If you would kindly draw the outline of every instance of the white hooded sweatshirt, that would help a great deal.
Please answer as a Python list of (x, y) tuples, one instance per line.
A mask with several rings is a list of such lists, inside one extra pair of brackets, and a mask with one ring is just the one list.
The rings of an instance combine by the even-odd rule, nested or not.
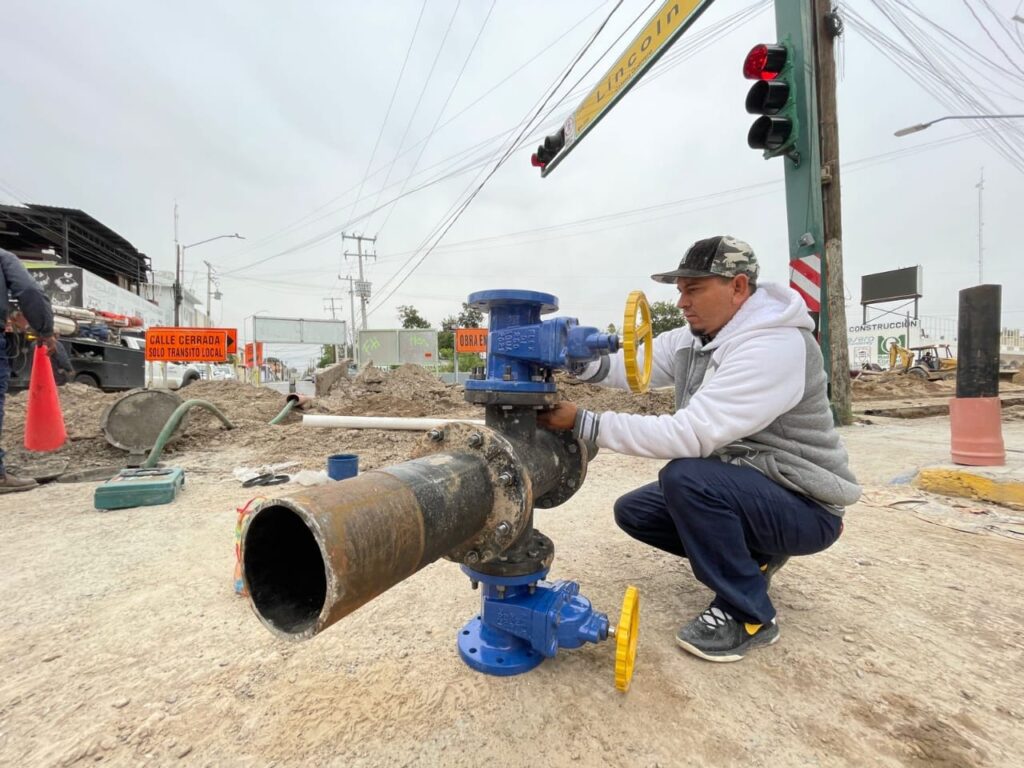
[[(848, 468), (848, 458), (835, 430), (827, 398), (822, 358), (812, 333), (813, 323), (800, 296), (789, 287), (764, 282), (706, 346), (685, 327), (666, 332), (654, 339), (651, 387), (676, 386), (676, 412), (671, 415), (639, 415), (602, 412), (590, 432), (600, 447), (631, 455), (665, 459), (718, 456), (724, 460), (752, 465), (785, 487), (801, 492), (832, 508), (854, 503), (861, 492)], [(614, 387), (627, 388), (622, 352), (603, 365), (592, 363), (579, 379)]]

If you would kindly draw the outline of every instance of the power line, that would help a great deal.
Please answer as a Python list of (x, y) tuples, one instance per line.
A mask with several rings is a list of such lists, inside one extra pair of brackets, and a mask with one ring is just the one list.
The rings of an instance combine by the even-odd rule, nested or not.
[[(964, 84), (976, 85), (950, 59), (943, 42), (921, 29), (912, 18), (887, 0), (871, 0), (874, 6), (909, 44), (914, 52), (909, 51), (851, 8), (846, 11), (852, 27), (863, 35), (865, 39), (935, 98), (954, 111), (965, 108), (978, 114), (1000, 112), (998, 106)], [(998, 126), (983, 120), (989, 128), (1003, 128), (1004, 134), (996, 130), (985, 134), (985, 141), (1019, 170), (1024, 171), (1024, 135), (1014, 126)], [(915, 11), (905, 0), (900, 0), (899, 5)], [(955, 71), (953, 76), (944, 71), (944, 67)]]
[[(496, 4), (496, 0), (492, 0), (490, 7), (470, 48), (441, 108), (414, 161), (410, 171), (403, 181), (399, 194), (404, 191), (409, 181), (412, 177), (429, 143), (430, 139), (434, 134), (443, 115), (454, 93), (481, 38)], [(397, 200), (388, 210), (386, 215), (378, 230), (384, 229), (398, 204)]]
[[(498, 88), (564, 39), (611, 0), (606, 0), (603, 4), (590, 11), (545, 47), (531, 57), (501, 80), (488, 88), (482, 94), (440, 125), (439, 130), (449, 125), (476, 105), (498, 90)], [(297, 228), (305, 226), (304, 222), (316, 213), (335, 204), (359, 187), (355, 184), (343, 192), (312, 211), (262, 238), (254, 241), (249, 247), (232, 255), (233, 259), (253, 252), (264, 244), (280, 237)], [(489, 143), (495, 139), (505, 135), (504, 131), (427, 167), (422, 173), (437, 167)], [(427, 137), (423, 137), (401, 153), (400, 158), (414, 151)], [(387, 164), (385, 163), (370, 174), (369, 179), (383, 173)], [(334, 214), (333, 210), (326, 215), (319, 217), (307, 223), (313, 223)], [(346, 228), (357, 222), (348, 219), (339, 230)]]
[(368, 161), (354, 201), (346, 216), (350, 216), (362, 198), (362, 192), (389, 118), (410, 57), (411, 52), (421, 24), (427, 1), (423, 0), (413, 33), (406, 51), (400, 71), (390, 98), (388, 106), (372, 151)]
[[(397, 150), (389, 166), (384, 182), (385, 187), (390, 179), (391, 173), (404, 145), (406, 139), (417, 114), (434, 72), (438, 61), (444, 48), (462, 0), (458, 0), (453, 11), (422, 88), (414, 108), (407, 123)], [(379, 191), (372, 206), (376, 208), (381, 192)]]
[[(753, 4), (697, 33), (690, 41), (681, 41), (676, 47), (680, 53), (666, 55), (652, 74), (638, 84), (637, 88), (642, 88), (649, 84), (649, 81), (675, 67), (685, 58), (706, 47), (753, 18), (770, 6), (771, 0), (759, 0)], [(241, 271), (245, 271), (279, 257), (295, 253), (323, 243), (343, 230), (368, 218), (370, 214), (380, 210), (400, 198), (394, 197), (361, 215), (349, 220), (303, 242), (267, 256), (231, 271), (234, 275)], [(481, 154), (481, 159), (471, 161), (455, 170), (444, 172), (413, 189), (402, 193), (401, 198), (441, 182), (487, 165), (489, 161), (485, 158), (494, 154), (489, 150)], [(460, 160), (466, 153), (489, 144), (499, 137), (509, 135), (512, 131), (503, 131), (465, 150), (459, 152), (424, 169), (421, 173), (425, 174), (432, 169), (449, 164), (449, 168), (453, 168), (456, 161)], [(515, 150), (532, 143), (542, 135), (542, 131), (516, 144)], [(587, 87), (570, 93), (561, 99), (559, 104), (576, 96), (582, 96), (589, 88)], [(458, 206), (456, 202), (441, 219), (446, 220)], [(461, 112), (442, 123), (441, 127), (451, 123)], [(582, 23), (584, 18), (561, 36), (563, 37)], [(477, 180), (473, 180), (462, 194), (467, 194)], [(485, 97), (486, 93), (465, 108), (462, 112)], [(429, 240), (429, 234), (417, 249), (424, 247)], [(314, 220), (320, 220), (334, 214), (329, 213)], [(558, 120), (563, 121), (567, 114)], [(509, 79), (513, 75), (508, 75), (505, 80)], [(382, 190), (397, 184), (396, 182)], [(553, 47), (554, 42), (547, 47)]]
[(509, 148), (456, 212), (450, 217), (432, 244), (419, 258), (409, 271), (398, 283), (370, 312), (374, 311), (387, 301), (416, 270), (450, 230), (490, 179), (511, 155), (518, 143), (547, 104), (564, 83), (578, 63), (591, 47), (621, 5), (623, 0), (619, 0), (566, 70), (560, 79), (532, 116), (524, 125), (518, 136), (511, 143)]
[(980, 18), (967, 0), (961, 0), (972, 16), (985, 33), (996, 47), (1003, 55), (1013, 67), (1024, 75), (1024, 70), (1016, 62), (1003, 48), (995, 38), (989, 29)]

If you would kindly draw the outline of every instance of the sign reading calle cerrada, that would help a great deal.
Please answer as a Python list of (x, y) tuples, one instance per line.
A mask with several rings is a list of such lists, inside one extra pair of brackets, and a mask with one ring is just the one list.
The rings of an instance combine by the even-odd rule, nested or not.
[(147, 361), (158, 362), (224, 362), (230, 354), (237, 353), (237, 333), (234, 329), (181, 327), (158, 327), (147, 330), (145, 356)]
[(457, 352), (462, 353), (486, 353), (487, 349), (487, 342), (488, 330), (484, 328), (457, 328), (455, 331), (455, 347)]
[(542, 176), (546, 176), (568, 155), (572, 148), (640, 79), (705, 10), (714, 0), (668, 0), (659, 9), (568, 119), (565, 124), (565, 147), (542, 171)]

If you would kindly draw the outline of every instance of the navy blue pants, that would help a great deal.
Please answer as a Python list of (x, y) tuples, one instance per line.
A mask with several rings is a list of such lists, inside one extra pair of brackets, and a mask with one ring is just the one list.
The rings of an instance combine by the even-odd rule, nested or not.
[(775, 555), (807, 555), (822, 551), (835, 542), (842, 530), (842, 520), (805, 496), (790, 492), (754, 469), (729, 464), (713, 459), (674, 459), (659, 472), (659, 480), (618, 498), (614, 508), (616, 523), (633, 538), (673, 554), (688, 558), (695, 577), (716, 594), (712, 603), (742, 621), (760, 624), (771, 622), (776, 613), (768, 595), (766, 581), (760, 567)]

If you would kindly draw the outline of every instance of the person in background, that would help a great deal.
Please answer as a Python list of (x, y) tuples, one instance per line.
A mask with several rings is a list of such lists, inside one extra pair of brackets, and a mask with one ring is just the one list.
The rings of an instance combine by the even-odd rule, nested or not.
[[(6, 327), (12, 297), (18, 301), (21, 312), (52, 358), (57, 354), (58, 346), (54, 331), (54, 320), (50, 301), (40, 288), (19, 259), (8, 251), (0, 249), (0, 317)], [(7, 472), (4, 463), (5, 452), (0, 446), (0, 494), (30, 490), (38, 486), (34, 479), (16, 477)], [(3, 415), (7, 390), (11, 374), (5, 334), (0, 333), (0, 440), (2, 436)]]

